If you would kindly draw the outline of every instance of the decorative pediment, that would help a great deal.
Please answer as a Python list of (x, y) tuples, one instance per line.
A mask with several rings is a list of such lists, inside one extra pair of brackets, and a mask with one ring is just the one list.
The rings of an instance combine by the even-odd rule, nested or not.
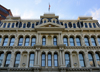
[(48, 22), (49, 23), (45, 23), (35, 26), (35, 28), (55, 28), (53, 27), (58, 28), (65, 28), (65, 27), (61, 25), (56, 23)]

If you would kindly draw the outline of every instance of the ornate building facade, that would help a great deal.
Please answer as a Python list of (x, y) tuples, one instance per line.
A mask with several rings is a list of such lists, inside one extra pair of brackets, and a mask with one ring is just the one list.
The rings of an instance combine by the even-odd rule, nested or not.
[(44, 14), (42, 17), (41, 15), (39, 20), (24, 20), (19, 17), (8, 17), (4, 20), (1, 20), (0, 23), (0, 72), (100, 72), (100, 26), (98, 22), (98, 20), (93, 20), (92, 17), (78, 17), (78, 19), (76, 20), (59, 20), (59, 16), (55, 16), (55, 14)]

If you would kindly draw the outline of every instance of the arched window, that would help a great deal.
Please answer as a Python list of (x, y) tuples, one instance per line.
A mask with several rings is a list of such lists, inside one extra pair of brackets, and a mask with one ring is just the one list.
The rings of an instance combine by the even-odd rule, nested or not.
[(81, 46), (80, 38), (78, 37), (76, 37), (76, 42), (77, 46)]
[(85, 28), (88, 28), (87, 23), (85, 23)]
[(91, 67), (92, 67), (96, 66), (94, 64), (93, 56), (92, 53), (88, 53), (89, 62)]
[(3, 28), (5, 28), (6, 27), (6, 23), (4, 23)]
[(91, 41), (93, 46), (96, 46), (95, 38), (93, 37), (91, 37)]
[(93, 22), (93, 27), (96, 28), (95, 22), (94, 24)]
[(10, 41), (10, 46), (13, 46), (14, 44), (15, 38), (13, 36)]
[(65, 22), (65, 28), (67, 28), (67, 24)]
[(54, 53), (54, 66), (58, 66), (58, 57), (57, 53)]
[(27, 28), (29, 28), (31, 24), (29, 21), (27, 24)]
[(42, 66), (45, 66), (45, 53), (42, 53)]
[(6, 46), (8, 42), (8, 37), (5, 37), (4, 39), (3, 46)]
[(50, 52), (48, 55), (48, 66), (51, 66), (52, 64), (52, 57)]
[(70, 37), (70, 46), (74, 46), (74, 38), (72, 37)]
[(70, 67), (70, 58), (69, 53), (65, 53), (65, 61), (66, 67)]
[(97, 39), (98, 41), (99, 46), (100, 44), (100, 37), (98, 37)]
[(12, 23), (12, 28), (14, 28), (14, 24), (16, 23)]
[(63, 38), (63, 42), (67, 47), (68, 45), (67, 37), (65, 37)]
[(73, 27), (74, 28), (76, 28), (76, 24), (74, 22)]
[(32, 37), (31, 47), (32, 45), (33, 47), (36, 43), (36, 37)]
[(57, 38), (55, 36), (53, 39), (53, 44), (56, 45), (57, 45)]
[(7, 28), (10, 28), (10, 24), (9, 22)]
[(1, 36), (0, 35), (0, 44), (2, 40)]
[(97, 53), (95, 54), (98, 66), (100, 67), (100, 57), (99, 53)]
[(30, 41), (29, 37), (26, 37), (25, 42), (25, 46), (29, 46), (29, 43)]
[(34, 53), (30, 53), (29, 65), (29, 67), (33, 67), (34, 65), (34, 61), (35, 57)]
[(23, 28), (26, 28), (26, 23), (24, 23)]
[(46, 38), (44, 36), (42, 39), (42, 45), (46, 45)]
[(86, 46), (89, 46), (89, 41), (87, 37), (84, 38), (84, 39)]
[(91, 22), (90, 24), (89, 22), (89, 27), (92, 28)]
[(11, 53), (7, 53), (5, 64), (5, 67), (9, 67), (11, 58)]
[(79, 55), (80, 65), (81, 67), (85, 67), (84, 59), (83, 54), (84, 53), (79, 53)]
[(16, 55), (14, 67), (18, 67), (20, 63), (20, 53), (17, 53)]
[(0, 68), (2, 64), (3, 63), (4, 53), (0, 53)]
[(22, 46), (23, 42), (23, 37), (20, 37), (19, 40), (18, 46)]

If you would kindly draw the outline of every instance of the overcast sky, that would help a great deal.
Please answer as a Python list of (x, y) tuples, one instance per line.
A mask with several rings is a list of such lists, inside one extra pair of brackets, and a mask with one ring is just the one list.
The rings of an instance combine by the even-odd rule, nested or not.
[(39, 19), (41, 14), (42, 16), (45, 13), (49, 13), (48, 10), (49, 6), (49, 2), (51, 6), (50, 10), (50, 13), (55, 13), (55, 14), (60, 16), (58, 17), (61, 19), (77, 19), (79, 15), (80, 16), (91, 16), (95, 19), (99, 20), (100, 23), (100, 0), (0, 0), (0, 4), (9, 9), (11, 9), (13, 16), (19, 16), (23, 19)]

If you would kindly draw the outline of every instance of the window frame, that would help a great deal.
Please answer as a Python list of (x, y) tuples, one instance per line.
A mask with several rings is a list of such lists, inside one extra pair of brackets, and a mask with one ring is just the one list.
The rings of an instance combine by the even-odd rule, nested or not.
[[(46, 44), (46, 37), (44, 35), (42, 38), (42, 45), (45, 46)], [(45, 40), (44, 41), (44, 39), (45, 39)]]
[[(35, 60), (35, 54), (34, 53), (30, 53), (29, 60), (29, 67), (34, 67)], [(31, 54), (33, 54), (34, 56), (33, 60), (32, 58), (31, 60)], [(33, 66), (30, 65), (31, 62), (33, 62)]]

